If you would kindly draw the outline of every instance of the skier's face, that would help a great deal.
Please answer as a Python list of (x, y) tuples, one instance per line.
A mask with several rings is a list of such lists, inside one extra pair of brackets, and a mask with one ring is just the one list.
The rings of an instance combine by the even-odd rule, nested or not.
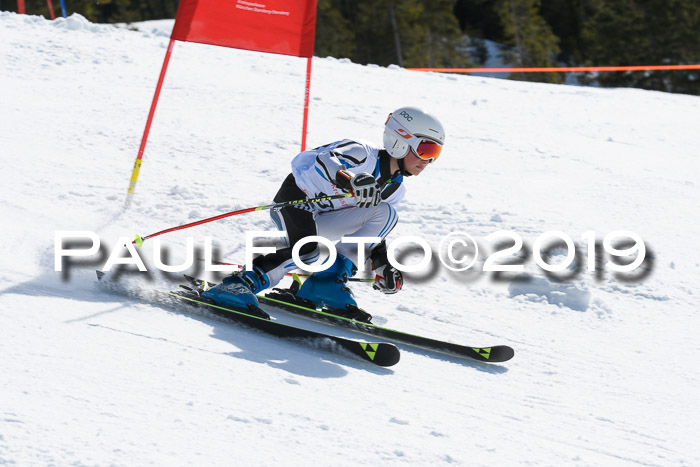
[(430, 162), (426, 160), (422, 159), (418, 157), (410, 150), (409, 153), (405, 158), (405, 170), (415, 176), (419, 175), (427, 166)]

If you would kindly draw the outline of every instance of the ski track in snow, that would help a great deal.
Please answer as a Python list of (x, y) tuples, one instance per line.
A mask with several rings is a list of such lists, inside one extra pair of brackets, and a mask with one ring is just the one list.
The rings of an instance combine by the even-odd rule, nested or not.
[[(52, 21), (0, 11), (0, 152), (3, 161), (0, 314), (0, 464), (17, 465), (308, 465), (310, 461), (322, 465), (698, 465), (698, 362), (699, 227), (694, 210), (699, 198), (700, 98), (629, 89), (599, 89), (516, 82), (476, 77), (418, 73), (327, 58), (314, 59), (308, 142), (309, 148), (348, 136), (380, 142), (381, 124), (391, 110), (404, 105), (423, 106), (441, 117), (448, 133), (443, 157), (418, 178), (408, 180), (408, 197), (399, 209), (400, 221), (392, 236), (421, 235), (435, 250), (448, 232), (467, 231), (486, 247), (477, 265), (490, 253), (485, 237), (500, 230), (517, 232), (529, 246), (545, 231), (562, 230), (582, 246), (581, 234), (594, 229), (600, 237), (619, 228), (639, 233), (653, 254), (652, 272), (641, 281), (625, 282), (607, 271), (599, 278), (584, 270), (568, 283), (552, 282), (529, 260), (524, 267), (529, 283), (478, 272), (452, 273), (438, 266), (430, 278), (411, 276), (401, 294), (383, 297), (362, 284), (353, 285), (358, 301), (383, 326), (477, 346), (508, 344), (517, 350), (513, 361), (492, 366), (401, 346), (402, 361), (390, 369), (246, 330), (205, 313), (162, 305), (153, 290), (174, 287), (175, 274), (126, 274), (122, 291), (98, 285), (94, 274), (106, 257), (71, 268), (66, 275), (54, 271), (54, 231), (93, 230), (109, 248), (119, 237), (150, 233), (228, 211), (270, 203), (300, 145), (304, 60), (177, 42), (149, 138), (132, 209), (122, 212), (126, 189), (169, 36), (170, 20), (139, 25), (139, 30), (90, 23), (78, 15)], [(273, 229), (267, 213), (252, 213), (162, 237), (174, 264), (184, 259), (185, 236), (192, 235), (200, 249), (206, 236), (213, 238), (223, 260), (242, 262), (245, 231)], [(327, 331), (329, 327), (269, 310), (285, 322)], [(151, 266), (152, 243), (140, 251)], [(350, 331), (332, 328), (339, 335), (358, 337)]]

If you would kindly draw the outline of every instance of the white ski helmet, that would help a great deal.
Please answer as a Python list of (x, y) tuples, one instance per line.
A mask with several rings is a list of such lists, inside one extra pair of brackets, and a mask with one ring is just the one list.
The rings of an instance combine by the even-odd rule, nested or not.
[(409, 106), (400, 108), (390, 114), (385, 124), (383, 139), (384, 147), (394, 159), (404, 159), (411, 150), (417, 157), (433, 161), (437, 159), (444, 143), (445, 133), (442, 124), (435, 116), (418, 108)]

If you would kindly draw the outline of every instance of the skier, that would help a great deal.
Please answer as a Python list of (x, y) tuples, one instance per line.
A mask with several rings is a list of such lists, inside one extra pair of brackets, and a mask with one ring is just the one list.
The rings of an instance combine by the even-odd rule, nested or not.
[[(405, 195), (404, 177), (418, 175), (440, 155), (445, 136), (443, 127), (436, 117), (416, 107), (402, 107), (390, 114), (385, 124), (383, 137), (384, 149), (362, 141), (346, 139), (300, 153), (292, 161), (292, 173), (285, 179), (273, 201), (278, 202), (350, 193), (355, 196), (318, 203), (285, 207), (270, 214), (279, 228), (287, 232), (285, 248), (253, 259), (253, 270), (241, 270), (227, 277), (218, 285), (203, 292), (203, 296), (221, 305), (252, 310), (259, 306), (256, 294), (277, 284), (286, 273), (296, 268), (292, 258), (292, 247), (304, 237), (318, 235), (335, 242), (342, 237), (376, 237), (382, 240), (365, 246), (365, 255), (359, 257), (357, 243), (338, 243), (336, 261), (325, 270), (313, 273), (301, 286), (293, 287), (294, 300), (327, 308), (334, 313), (369, 322), (370, 316), (359, 309), (347, 282), (369, 258), (375, 275), (374, 288), (386, 294), (397, 293), (403, 286), (403, 275), (387, 261), (385, 238), (396, 224), (398, 217), (394, 207)], [(299, 257), (309, 265), (319, 257), (318, 243), (309, 242), (300, 249)]]

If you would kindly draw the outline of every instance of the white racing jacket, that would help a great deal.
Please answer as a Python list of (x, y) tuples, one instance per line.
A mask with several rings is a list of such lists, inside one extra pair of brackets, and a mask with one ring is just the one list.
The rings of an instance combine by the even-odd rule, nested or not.
[[(399, 203), (405, 195), (405, 186), (401, 183), (404, 177), (400, 175), (392, 177), (388, 169), (389, 155), (385, 151), (381, 151), (384, 155), (382, 161), (380, 155), (380, 148), (363, 141), (345, 139), (298, 154), (292, 161), (292, 172), (295, 178), (297, 186), (310, 198), (320, 197), (345, 193), (335, 185), (335, 177), (338, 170), (347, 169), (356, 174), (364, 172), (374, 175), (375, 179), (384, 185), (382, 193), (382, 201), (388, 203), (393, 206)], [(355, 200), (351, 197), (319, 203), (314, 203), (310, 208), (317, 212), (322, 212), (347, 208), (355, 207)]]

